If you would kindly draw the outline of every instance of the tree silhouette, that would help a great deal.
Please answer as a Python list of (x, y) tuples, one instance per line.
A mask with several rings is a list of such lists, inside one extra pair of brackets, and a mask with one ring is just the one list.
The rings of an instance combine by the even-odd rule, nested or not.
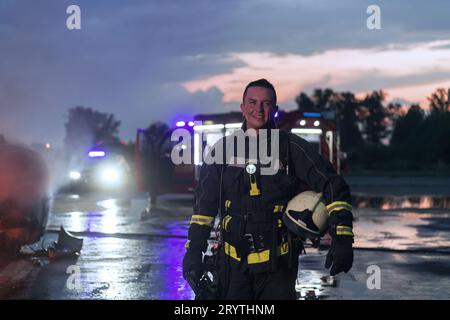
[(431, 96), (427, 98), (429, 102), (430, 110), (431, 108), (432, 112), (439, 113), (450, 112), (450, 88), (446, 89), (442, 88), (438, 88)]
[(153, 153), (159, 155), (160, 153), (160, 148), (163, 141), (165, 137), (169, 130), (169, 126), (162, 122), (156, 122), (151, 124), (150, 124), (144, 132), (145, 142), (143, 146), (148, 152)]
[(347, 152), (353, 149), (353, 150), (359, 147), (364, 143), (358, 125), (357, 113), (360, 107), (360, 103), (353, 93), (349, 92), (338, 93), (328, 88), (324, 89), (314, 89), (312, 96), (310, 98), (306, 93), (302, 92), (297, 96), (296, 101), (299, 111), (304, 112), (324, 112), (331, 111), (336, 112), (339, 123), (339, 131), (342, 150)]
[(336, 111), (338, 112), (339, 122), (339, 131), (342, 151), (348, 152), (359, 148), (364, 144), (361, 133), (358, 127), (359, 120), (357, 117), (357, 112), (360, 107), (360, 102), (356, 98), (353, 93), (349, 92), (342, 92), (344, 93), (335, 94), (334, 102)]
[(335, 94), (332, 89), (327, 88), (325, 89), (315, 89), (313, 93), (312, 98), (317, 109), (321, 111), (331, 111), (330, 109), (334, 108), (330, 105), (331, 101), (335, 95)]
[[(391, 103), (385, 106), (386, 93), (381, 90), (369, 92), (363, 99), (357, 99), (352, 92), (336, 92), (328, 89), (315, 89), (311, 95), (301, 92), (295, 99), (300, 112), (324, 112), (331, 111), (335, 112), (339, 130), (341, 150), (348, 153), (350, 167), (362, 165), (364, 169), (404, 169), (413, 170), (437, 167), (441, 168), (450, 162), (450, 88), (439, 88), (428, 97), (431, 113), (427, 113), (418, 105), (413, 105), (408, 109), (397, 103)], [(385, 144), (389, 136), (389, 145)]]
[(391, 138), (390, 145), (398, 148), (404, 146), (408, 143), (411, 136), (417, 129), (424, 119), (424, 112), (418, 104), (412, 105), (406, 115), (398, 118), (395, 124)]
[(334, 94), (333, 90), (328, 88), (325, 89), (315, 88), (311, 97), (309, 97), (306, 93), (302, 92), (297, 96), (295, 100), (297, 104), (298, 108), (301, 112), (315, 112), (332, 111), (332, 106), (330, 106), (330, 100), (332, 100), (335, 94)]
[(381, 90), (375, 91), (366, 95), (362, 102), (363, 117), (364, 131), (366, 141), (370, 144), (376, 145), (380, 145), (382, 143), (382, 139), (388, 135), (387, 129), (386, 118), (387, 114), (385, 109), (382, 103), (385, 100), (386, 94)]
[(150, 202), (149, 207), (156, 205), (157, 199), (157, 195), (167, 188), (170, 183), (172, 165), (171, 161), (165, 161), (162, 146), (167, 137), (170, 132), (167, 124), (160, 122), (156, 122), (149, 125), (143, 133), (142, 149), (142, 156), (143, 162), (142, 166), (145, 186), (148, 188), (150, 195)]
[(301, 92), (296, 98), (295, 100), (297, 104), (299, 111), (304, 112), (318, 112), (314, 103), (305, 92)]
[(120, 121), (117, 121), (113, 115), (99, 112), (90, 108), (86, 108), (78, 105), (77, 107), (69, 109), (68, 119), (65, 125), (66, 132), (65, 141), (65, 147), (74, 152), (81, 152), (101, 142), (106, 143), (120, 142), (117, 136), (120, 125)]

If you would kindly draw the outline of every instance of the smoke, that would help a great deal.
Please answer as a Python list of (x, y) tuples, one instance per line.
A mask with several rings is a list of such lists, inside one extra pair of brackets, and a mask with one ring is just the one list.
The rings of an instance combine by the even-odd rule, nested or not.
[(18, 208), (26, 208), (32, 206), (41, 199), (47, 196), (47, 192), (49, 185), (49, 174), (48, 169), (44, 161), (37, 153), (30, 149), (20, 145), (8, 144), (2, 144), (0, 147), (0, 202), (13, 202)]

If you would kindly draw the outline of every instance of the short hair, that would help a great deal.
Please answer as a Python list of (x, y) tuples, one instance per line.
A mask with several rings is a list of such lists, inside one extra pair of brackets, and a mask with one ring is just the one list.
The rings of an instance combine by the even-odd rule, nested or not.
[(248, 88), (253, 87), (262, 87), (270, 89), (273, 92), (274, 100), (275, 105), (277, 101), (277, 97), (276, 92), (274, 87), (268, 80), (264, 79), (258, 79), (260, 80), (253, 81), (248, 84), (245, 89), (243, 95), (243, 100), (244, 102), (245, 98)]

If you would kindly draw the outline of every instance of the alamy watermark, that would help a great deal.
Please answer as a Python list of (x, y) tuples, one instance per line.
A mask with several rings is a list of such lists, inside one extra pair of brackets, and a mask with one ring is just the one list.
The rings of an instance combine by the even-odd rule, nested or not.
[(380, 290), (381, 288), (381, 269), (379, 266), (375, 265), (371, 265), (367, 267), (366, 273), (371, 275), (367, 278), (366, 285), (369, 290), (373, 290), (375, 289)]
[(71, 5), (67, 7), (66, 12), (69, 15), (66, 20), (66, 26), (68, 30), (80, 30), (81, 28), (81, 8), (77, 5)]
[[(238, 166), (243, 167), (250, 164), (256, 165), (260, 165), (260, 171), (261, 175), (273, 175), (277, 173), (280, 168), (279, 151), (280, 147), (279, 138), (280, 134), (278, 129), (261, 129), (257, 132), (253, 129), (248, 129), (245, 133), (242, 129), (236, 130), (231, 134), (220, 139), (213, 145), (207, 145), (203, 149), (203, 142), (207, 141), (207, 136), (200, 130), (194, 133), (194, 137), (192, 137), (192, 133), (186, 129), (175, 129), (171, 136), (171, 141), (178, 142), (173, 148), (171, 154), (171, 160), (175, 165), (186, 164), (199, 164), (203, 162), (207, 164), (225, 164), (231, 166)], [(191, 145), (194, 140), (194, 146)]]
[(80, 290), (81, 288), (81, 270), (80, 266), (76, 265), (71, 265), (67, 267), (66, 272), (69, 276), (67, 280), (66, 281), (66, 288), (70, 290)]
[(381, 28), (381, 8), (377, 5), (371, 5), (367, 7), (366, 13), (370, 15), (367, 19), (366, 22), (367, 29), (372, 30), (380, 30)]

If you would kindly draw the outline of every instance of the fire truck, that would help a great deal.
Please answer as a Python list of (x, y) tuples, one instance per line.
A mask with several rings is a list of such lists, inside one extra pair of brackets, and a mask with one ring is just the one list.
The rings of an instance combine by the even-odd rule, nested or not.
[[(136, 135), (135, 159), (136, 163), (136, 180), (140, 191), (148, 191), (149, 184), (146, 180), (149, 171), (154, 170), (164, 172), (165, 176), (158, 179), (163, 182), (158, 184), (158, 193), (189, 193), (193, 191), (199, 178), (199, 170), (202, 164), (203, 155), (221, 138), (231, 134), (236, 130), (241, 129), (243, 118), (241, 112), (231, 112), (216, 114), (201, 114), (188, 119), (179, 119), (168, 133), (162, 139), (158, 153), (163, 158), (160, 162), (165, 168), (153, 168), (146, 163), (145, 151), (145, 130), (139, 128)], [(319, 113), (297, 111), (280, 111), (275, 115), (278, 128), (300, 136), (315, 146), (318, 152), (332, 163), (338, 173), (341, 171), (343, 155), (340, 151), (335, 116), (333, 112)], [(180, 148), (189, 155), (191, 162), (177, 165), (172, 165), (170, 171), (166, 168), (172, 162), (170, 157), (175, 148)], [(171, 141), (172, 133), (177, 129), (184, 129), (191, 139), (185, 143), (178, 141)]]

